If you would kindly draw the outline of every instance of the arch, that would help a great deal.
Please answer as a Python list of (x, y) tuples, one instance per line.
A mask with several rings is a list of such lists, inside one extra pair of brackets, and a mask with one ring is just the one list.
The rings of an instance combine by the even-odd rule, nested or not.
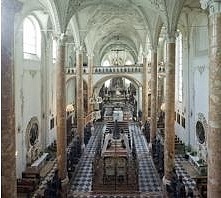
[(104, 83), (105, 82), (110, 79), (116, 77), (120, 77), (125, 78), (131, 81), (132, 83), (133, 81), (134, 86), (135, 84), (137, 88), (140, 86), (142, 86), (141, 82), (138, 81), (132, 77), (131, 77), (128, 75), (110, 75), (106, 76), (97, 81), (93, 86), (93, 91), (95, 87), (96, 88), (99, 90), (103, 87), (102, 86)]
[(34, 15), (38, 21), (42, 31), (45, 31), (44, 27), (45, 29), (47, 26), (47, 19), (45, 18), (50, 18), (53, 28), (49, 30), (46, 31), (46, 32), (50, 31), (53, 33), (59, 34), (61, 33), (61, 29), (59, 23), (58, 14), (53, 0), (39, 0), (34, 3), (31, 1), (27, 1), (24, 5), (22, 10), (19, 14), (15, 19), (15, 30), (19, 30), (24, 19), (26, 17), (29, 15)]
[[(146, 42), (145, 41), (145, 35), (147, 34), (150, 27), (146, 16), (144, 11), (142, 11), (141, 7), (137, 5), (134, 3), (130, 3), (130, 9), (133, 9), (136, 13), (136, 15), (131, 14), (131, 16), (140, 17), (140, 20), (137, 21), (141, 23), (145, 31), (141, 31), (137, 30), (134, 26), (132, 27), (130, 22), (129, 21), (126, 25), (127, 29), (129, 28), (134, 31), (125, 31), (125, 28), (122, 28), (121, 20), (119, 17), (116, 21), (117, 23), (112, 23), (110, 22), (116, 19), (112, 16), (111, 18), (107, 18), (103, 23), (103, 25), (97, 26), (92, 26), (95, 27), (89, 30), (91, 31), (85, 30), (84, 34), (87, 35), (83, 38), (82, 38), (81, 42), (85, 42), (86, 50), (89, 54), (97, 53), (99, 51), (104, 48), (104, 45), (97, 48), (98, 50), (95, 50), (96, 46), (96, 44), (101, 43), (106, 43), (104, 44), (108, 43), (103, 41), (107, 35), (110, 39), (109, 34), (110, 33), (107, 33), (109, 28), (105, 28), (103, 26), (106, 25), (112, 25), (112, 28), (113, 29), (119, 30), (120, 29), (116, 27), (121, 27), (122, 32), (120, 33), (125, 34), (125, 32), (135, 32), (131, 38), (133, 38), (132, 44), (133, 42), (136, 47), (130, 47), (130, 51), (134, 51), (134, 60), (137, 56), (136, 55), (138, 51), (139, 45), (141, 45)], [(74, 14), (75, 7), (78, 11), (80, 14), (82, 10), (91, 6), (93, 6), (97, 5), (97, 1), (84, 1), (78, 5), (77, 6), (74, 2), (70, 2), (69, 4), (69, 8), (73, 8), (71, 12), (69, 9), (67, 21), (69, 25), (71, 20), (75, 19), (78, 15), (74, 15), (75, 13)], [(105, 4), (101, 3), (98, 7), (104, 5), (107, 7), (111, 7), (110, 6), (114, 7), (118, 6), (113, 2), (108, 2), (110, 3), (105, 2)], [(100, 28), (98, 27), (103, 27), (103, 28), (99, 30), (105, 30), (106, 33), (103, 33), (103, 31), (99, 31), (96, 35), (92, 33), (90, 32), (96, 32)], [(102, 55), (99, 60), (93, 60), (98, 63), (102, 61), (101, 60), (103, 55)], [(99, 54), (94, 57), (96, 57), (101, 56), (99, 55), (103, 53), (99, 53)], [(116, 26), (113, 26), (115, 24)], [(135, 62), (137, 62), (136, 59)], [(79, 30), (78, 33), (79, 35)]]
[[(114, 49), (106, 53), (103, 57), (101, 61), (101, 66), (103, 66), (105, 61), (109, 61), (107, 62), (110, 64), (105, 66), (116, 65), (126, 65), (126, 62), (130, 61), (131, 64), (134, 64), (136, 61), (132, 55), (128, 51), (120, 49), (116, 49), (115, 51)], [(116, 63), (116, 64), (114, 63), (115, 61)]]
[(40, 2), (44, 7), (46, 12), (48, 12), (49, 15), (53, 25), (55, 29), (53, 30), (56, 32), (61, 33), (61, 28), (59, 23), (59, 19), (57, 11), (55, 4), (53, 0), (39, 0)]
[(80, 41), (80, 34), (77, 20), (75, 16), (73, 16), (69, 22), (67, 26), (67, 28), (66, 32), (69, 36), (70, 34), (72, 35), (74, 40), (74, 44), (77, 49), (78, 46), (79, 48), (82, 43)]

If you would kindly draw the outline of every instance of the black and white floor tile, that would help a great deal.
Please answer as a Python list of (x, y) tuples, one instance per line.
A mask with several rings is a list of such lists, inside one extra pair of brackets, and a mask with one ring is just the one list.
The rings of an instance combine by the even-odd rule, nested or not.
[[(85, 198), (137, 198), (154, 197), (158, 198), (163, 197), (163, 190), (162, 183), (155, 168), (151, 155), (149, 151), (147, 143), (144, 136), (141, 131), (138, 125), (133, 124), (128, 127), (130, 129), (133, 135), (135, 143), (135, 148), (137, 156), (139, 175), (139, 191), (137, 195), (133, 194), (129, 195), (117, 194), (119, 195), (97, 194), (92, 194), (95, 192), (91, 192), (92, 180), (92, 162), (94, 158), (99, 139), (99, 135), (104, 129), (104, 125), (97, 125), (95, 128), (95, 133), (91, 138), (79, 163), (78, 169), (76, 174), (71, 182), (71, 189), (68, 197)], [(187, 189), (195, 189), (196, 183), (190, 177), (182, 165), (182, 161), (185, 160), (182, 155), (176, 155), (175, 160), (175, 165), (177, 174), (183, 176), (183, 180), (185, 185)]]
[(91, 189), (92, 183), (92, 162), (94, 158), (98, 139), (98, 135), (103, 130), (101, 124), (95, 128), (95, 135), (91, 137), (91, 138), (80, 161), (77, 173), (72, 181), (70, 193), (73, 195), (69, 197), (79, 197), (79, 198), (83, 197), (92, 198), (96, 197), (105, 198), (105, 197), (110, 198), (133, 198), (137, 197), (141, 198), (150, 197), (162, 197), (162, 192), (161, 183), (159, 179), (149, 152), (147, 144), (145, 139), (143, 135), (140, 130), (139, 126), (135, 125), (130, 125), (129, 130), (132, 130), (134, 134), (135, 145), (136, 147), (136, 152), (138, 157), (139, 167), (139, 194), (135, 195), (106, 195), (92, 195)]
[(96, 148), (98, 144), (98, 139), (99, 133), (101, 133), (103, 126), (104, 125), (97, 125), (95, 128), (95, 132), (94, 134), (90, 139), (83, 155), (79, 163), (76, 175), (75, 175), (71, 185), (71, 191), (74, 192), (89, 192), (91, 191), (92, 181), (92, 163), (95, 156)]
[(137, 154), (137, 158), (139, 166), (139, 191), (142, 192), (158, 192), (161, 194), (163, 192), (160, 179), (156, 170), (150, 153), (144, 136), (141, 131), (139, 126), (133, 124), (128, 128), (133, 131), (133, 135), (135, 143), (135, 149)]
[(190, 188), (191, 189), (196, 193), (195, 197), (199, 197), (198, 194), (197, 188), (196, 187), (196, 183), (188, 174), (186, 170), (183, 166), (183, 163), (188, 160), (186, 159), (185, 159), (183, 155), (176, 155), (175, 158), (175, 169), (178, 177), (181, 176), (182, 176), (184, 185), (185, 185), (186, 190), (187, 192)]

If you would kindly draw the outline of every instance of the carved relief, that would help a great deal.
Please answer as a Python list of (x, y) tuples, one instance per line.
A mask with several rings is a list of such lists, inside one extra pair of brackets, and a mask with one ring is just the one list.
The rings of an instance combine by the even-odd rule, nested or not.
[(26, 154), (27, 161), (27, 165), (29, 165), (35, 161), (38, 157), (40, 153), (41, 149), (40, 147), (39, 136), (39, 123), (37, 117), (33, 117), (29, 122), (26, 131), (26, 140), (27, 156)]
[(144, 20), (142, 20), (143, 18), (137, 11), (130, 7), (125, 7), (125, 5), (123, 3), (122, 5), (114, 6), (114, 5), (110, 7), (104, 5), (100, 6), (88, 22), (88, 26), (92, 26), (95, 24), (101, 24), (101, 23), (105, 24), (110, 23), (110, 25), (122, 23), (126, 20), (127, 21), (131, 21), (129, 22), (134, 24), (134, 23), (138, 25), (144, 25)]
[(197, 68), (201, 75), (202, 75), (202, 74), (205, 70), (206, 66), (204, 65), (198, 65)]
[(207, 136), (208, 128), (208, 124), (205, 117), (203, 113), (198, 113), (198, 120), (196, 124), (196, 134), (198, 141), (198, 152), (199, 158), (205, 160), (203, 161), (207, 161)]
[(163, 10), (164, 7), (163, 6), (162, 0), (150, 0), (150, 3), (158, 9)]
[(199, 143), (202, 144), (205, 142), (205, 132), (202, 122), (198, 121), (197, 120), (196, 129), (196, 133)]
[(209, 9), (210, 14), (215, 13), (220, 13), (221, 11), (221, 5), (220, 7), (221, 2), (220, 1), (210, 0), (200, 0), (201, 8), (207, 10), (205, 9)]

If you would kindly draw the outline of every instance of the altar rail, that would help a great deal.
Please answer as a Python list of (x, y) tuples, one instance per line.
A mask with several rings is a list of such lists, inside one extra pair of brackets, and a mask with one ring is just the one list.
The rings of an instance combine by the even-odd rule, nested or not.
[[(95, 66), (92, 73), (97, 74), (102, 74), (119, 73), (142, 73), (143, 71), (143, 65), (131, 65), (129, 66)], [(76, 67), (72, 67), (70, 68), (66, 68), (66, 74), (76, 74)], [(89, 72), (89, 68), (87, 67), (83, 67), (83, 72), (84, 74), (88, 74)]]

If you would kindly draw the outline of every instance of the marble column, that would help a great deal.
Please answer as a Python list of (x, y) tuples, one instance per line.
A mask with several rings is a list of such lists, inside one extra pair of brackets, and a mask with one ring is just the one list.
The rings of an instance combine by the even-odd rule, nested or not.
[(138, 111), (141, 110), (142, 110), (142, 86), (139, 86), (138, 89)]
[(161, 106), (164, 100), (164, 92), (163, 94), (164, 86), (164, 74), (160, 74), (162, 75), (159, 75), (158, 80), (158, 92), (157, 107), (157, 111), (159, 112), (163, 111), (161, 109)]
[(56, 67), (56, 118), (57, 126), (56, 124), (57, 136), (57, 160), (59, 175), (59, 176), (63, 182), (67, 179), (67, 170), (66, 165), (67, 161), (66, 150), (67, 139), (66, 130), (66, 95), (65, 90), (66, 92), (65, 77), (65, 44), (66, 38), (64, 34), (61, 34), (60, 38), (58, 40), (57, 52)]
[(93, 104), (90, 103), (89, 98), (91, 98), (93, 94), (93, 77), (92, 79), (93, 75), (92, 77), (93, 73), (93, 55), (88, 55), (88, 67), (89, 71), (88, 80), (88, 113), (89, 115), (92, 111), (93, 113)]
[(175, 147), (175, 130), (174, 126), (175, 98), (175, 32), (174, 35), (169, 35), (167, 42), (167, 53), (166, 74), (166, 85), (165, 106), (165, 131), (164, 152), (164, 179), (169, 180), (171, 180), (171, 174), (174, 167)]
[(77, 88), (76, 86), (77, 94), (77, 132), (80, 139), (81, 144), (83, 147), (84, 143), (84, 107), (83, 90), (83, 53), (80, 47), (76, 52), (76, 72)]
[(22, 4), (15, 0), (3, 0), (1, 4), (2, 8), (1, 19), (2, 23), (1, 24), (1, 73), (2, 71), (1, 80), (1, 89), (2, 93), (1, 98), (1, 157), (1, 197), (10, 197), (15, 198), (17, 197), (16, 180), (16, 146), (15, 139), (16, 141), (15, 119), (14, 82), (14, 20), (15, 14), (22, 8)]
[(148, 73), (148, 64), (147, 59), (145, 56), (143, 59), (143, 81), (142, 98), (142, 118), (143, 124), (148, 118), (148, 92), (149, 90), (147, 77)]
[(152, 49), (151, 54), (151, 125), (150, 123), (151, 130), (150, 137), (150, 141), (152, 144), (156, 137), (157, 127), (157, 51), (154, 49)]
[(221, 1), (211, 0), (213, 1), (204, 1), (209, 8), (210, 13), (209, 20), (209, 40), (210, 38), (209, 47), (209, 123), (209, 129), (207, 138), (208, 140), (208, 173), (207, 196), (209, 198), (219, 198), (221, 195), (221, 148), (220, 144), (221, 140)]
[[(165, 75), (163, 71), (162, 72), (162, 68), (164, 68), (163, 61), (163, 50), (164, 48), (162, 44), (162, 41), (161, 41), (158, 48), (157, 53), (157, 62), (158, 66), (157, 70), (159, 71), (158, 74), (157, 89), (158, 89), (157, 92), (157, 111), (158, 113), (161, 112), (161, 106), (163, 102), (164, 95), (163, 93), (164, 87), (163, 89), (164, 83), (164, 79)], [(161, 68), (161, 71), (158, 70)]]

